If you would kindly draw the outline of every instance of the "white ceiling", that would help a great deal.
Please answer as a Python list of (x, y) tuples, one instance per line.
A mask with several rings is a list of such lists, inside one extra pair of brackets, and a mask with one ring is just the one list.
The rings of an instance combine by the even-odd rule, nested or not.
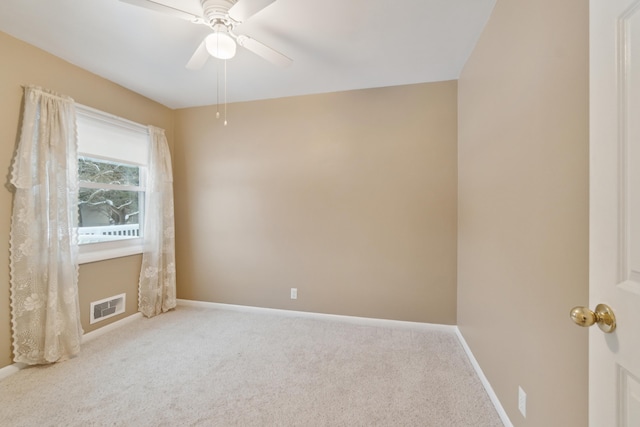
[[(239, 47), (237, 56), (227, 62), (228, 72), (227, 100), (232, 102), (457, 79), (489, 17), (496, 0), (277, 0), (238, 27), (236, 33), (248, 35), (292, 58), (294, 62), (290, 68), (280, 68)], [(0, 30), (51, 53), (83, 68), (172, 108), (216, 104), (216, 61), (211, 59), (201, 71), (185, 70), (185, 65), (198, 45), (211, 30), (207, 27), (115, 0), (0, 0)], [(167, 5), (200, 14), (199, 0), (155, 0)]]

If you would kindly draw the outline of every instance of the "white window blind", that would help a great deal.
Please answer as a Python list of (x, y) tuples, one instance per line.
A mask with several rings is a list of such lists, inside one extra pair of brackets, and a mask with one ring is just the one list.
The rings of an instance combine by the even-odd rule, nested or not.
[(148, 161), (148, 152), (149, 140), (147, 127), (85, 106), (76, 105), (78, 148), (79, 155), (86, 155), (107, 160), (120, 161), (146, 166)]

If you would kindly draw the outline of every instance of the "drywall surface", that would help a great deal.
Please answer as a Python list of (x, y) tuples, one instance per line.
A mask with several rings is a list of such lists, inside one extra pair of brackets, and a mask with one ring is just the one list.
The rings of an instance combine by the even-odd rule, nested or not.
[[(228, 105), (228, 127), (216, 118), (216, 106), (176, 110), (175, 166), (178, 297), (188, 299), (326, 313), (448, 324), (456, 323), (456, 198), (457, 82), (445, 82), (344, 92)], [(297, 288), (298, 299), (290, 300), (290, 288)]]
[[(515, 426), (587, 426), (587, 331), (574, 326), (567, 315), (571, 307), (588, 303), (588, 2), (577, 0), (558, 2), (546, 0), (499, 1), (459, 81), (459, 135), (458, 322), (461, 331)], [(518, 386), (526, 392), (528, 402), (525, 419), (518, 410)]]

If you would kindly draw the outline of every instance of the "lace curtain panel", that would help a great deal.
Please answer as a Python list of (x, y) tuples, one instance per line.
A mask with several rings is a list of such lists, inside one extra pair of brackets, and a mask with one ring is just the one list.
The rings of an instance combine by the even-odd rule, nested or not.
[(144, 248), (139, 285), (139, 311), (149, 318), (176, 307), (176, 280), (175, 257), (174, 215), (172, 168), (170, 154), (164, 130), (149, 125), (150, 140), (147, 190), (144, 220)]
[(77, 147), (74, 100), (34, 87), (26, 87), (24, 95), (23, 122), (10, 182), (15, 189), (10, 238), (10, 284), (14, 361), (29, 364), (42, 364), (65, 360), (79, 352), (82, 334), (77, 287), (78, 279), (77, 247), (74, 235), (77, 222)]

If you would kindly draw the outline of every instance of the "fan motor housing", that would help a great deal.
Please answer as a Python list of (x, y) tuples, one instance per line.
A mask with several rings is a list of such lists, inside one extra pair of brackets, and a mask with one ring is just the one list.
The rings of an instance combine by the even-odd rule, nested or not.
[[(203, 15), (207, 20), (207, 22), (211, 25), (217, 22), (224, 22), (226, 25), (229, 20), (228, 13), (229, 9), (233, 6), (235, 2), (230, 0), (201, 0), (201, 4), (203, 11)], [(229, 21), (228, 24), (232, 24)]]

